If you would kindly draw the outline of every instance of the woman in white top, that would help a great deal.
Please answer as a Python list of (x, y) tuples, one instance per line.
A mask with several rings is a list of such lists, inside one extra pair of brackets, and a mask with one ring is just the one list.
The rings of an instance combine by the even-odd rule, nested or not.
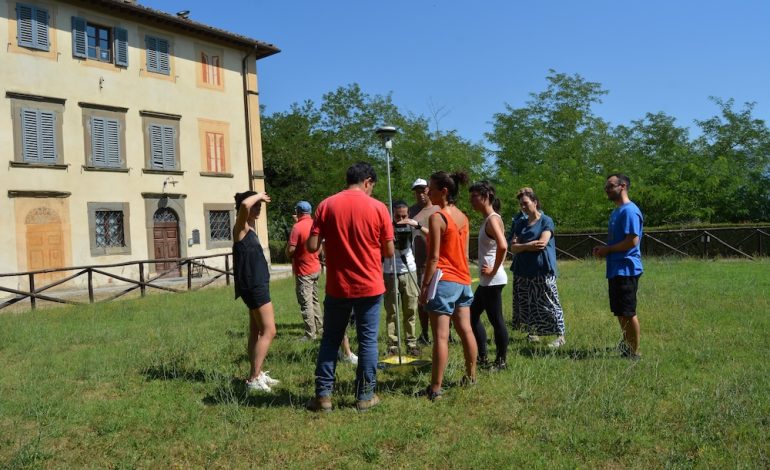
[(496, 350), (496, 357), (493, 367), (499, 370), (506, 369), (506, 358), (509, 335), (503, 318), (502, 303), (502, 290), (507, 283), (507, 273), (501, 267), (505, 259), (508, 245), (504, 233), (503, 221), (499, 214), (500, 202), (496, 197), (494, 188), (488, 181), (482, 181), (472, 185), (469, 189), (471, 206), (485, 217), (480, 227), (478, 239), (478, 259), (480, 280), (470, 307), (472, 329), (478, 346), (478, 363), (483, 367), (488, 365), (487, 352), (487, 333), (481, 321), (481, 314), (486, 310), (489, 321), (494, 330)]

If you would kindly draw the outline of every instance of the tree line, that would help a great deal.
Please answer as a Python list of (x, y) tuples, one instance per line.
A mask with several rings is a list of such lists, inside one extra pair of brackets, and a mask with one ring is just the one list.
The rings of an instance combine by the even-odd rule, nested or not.
[[(391, 124), (399, 129), (391, 155), (391, 178), (393, 198), (414, 202), (409, 186), (416, 177), (426, 178), (436, 170), (467, 170), (472, 181), (486, 179), (496, 185), (506, 221), (519, 209), (515, 191), (524, 186), (534, 187), (545, 209), (561, 230), (603, 227), (612, 208), (601, 189), (608, 173), (623, 172), (633, 178), (630, 194), (645, 214), (647, 226), (735, 223), (770, 221), (770, 130), (764, 121), (753, 116), (754, 102), (737, 107), (732, 99), (712, 98), (717, 114), (695, 122), (697, 137), (690, 137), (690, 130), (665, 113), (649, 113), (637, 120), (614, 126), (593, 112), (607, 91), (599, 83), (587, 81), (578, 74), (571, 75), (549, 71), (546, 89), (532, 94), (523, 107), (505, 106), (505, 110), (492, 116), (492, 127), (484, 143), (472, 142), (452, 130), (439, 130), (439, 116), (428, 117), (401, 111), (388, 95), (369, 95), (354, 83), (325, 94), (319, 106), (310, 100), (292, 105), (287, 111), (263, 115), (262, 132), (266, 187), (273, 199), (267, 214), (271, 237), (284, 240), (291, 228), (294, 203), (306, 199), (314, 205), (344, 187), (345, 171), (350, 164), (362, 160), (373, 163), (381, 176), (373, 194), (380, 200), (387, 201), (386, 158), (374, 128)], [(458, 206), (472, 216), (464, 193)]]

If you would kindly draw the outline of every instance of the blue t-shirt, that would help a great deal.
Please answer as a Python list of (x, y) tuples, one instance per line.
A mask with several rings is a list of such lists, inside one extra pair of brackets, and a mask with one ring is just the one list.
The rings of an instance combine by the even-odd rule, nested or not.
[(554, 224), (552, 219), (541, 212), (541, 216), (532, 226), (528, 225), (528, 219), (524, 218), (516, 221), (514, 227), (513, 233), (519, 243), (526, 243), (540, 238), (543, 232), (550, 231), (551, 237), (548, 242), (545, 249), (541, 251), (527, 251), (519, 253), (515, 255), (511, 266), (511, 270), (516, 276), (532, 278), (550, 275), (557, 276), (555, 240), (554, 236)]
[(639, 208), (632, 201), (618, 207), (611, 213), (609, 221), (608, 240), (607, 244), (611, 245), (620, 242), (630, 234), (638, 235), (640, 242), (636, 246), (626, 251), (609, 253), (607, 257), (606, 270), (606, 277), (610, 279), (617, 276), (640, 276), (643, 271), (640, 248), (643, 234), (643, 216)]

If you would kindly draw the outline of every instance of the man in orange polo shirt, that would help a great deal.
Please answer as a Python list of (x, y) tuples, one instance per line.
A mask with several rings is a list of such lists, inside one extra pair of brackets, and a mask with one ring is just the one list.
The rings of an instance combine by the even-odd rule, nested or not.
[(296, 222), (292, 229), (286, 248), (286, 254), (292, 261), (292, 270), (295, 277), (295, 291), (304, 323), (305, 332), (302, 339), (313, 340), (323, 332), (323, 325), (322, 314), (318, 294), (318, 285), (321, 269), (318, 252), (308, 252), (306, 242), (309, 237), (313, 221), (310, 215), (312, 209), (310, 203), (306, 201), (300, 201), (295, 205)]

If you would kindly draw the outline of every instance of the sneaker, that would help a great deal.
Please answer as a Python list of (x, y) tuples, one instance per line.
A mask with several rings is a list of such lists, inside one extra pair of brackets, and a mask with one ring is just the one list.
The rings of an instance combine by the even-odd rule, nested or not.
[(417, 340), (419, 344), (426, 345), (430, 345), (431, 341), (427, 333), (424, 332), (419, 336)]
[(322, 397), (315, 397), (311, 399), (307, 402), (305, 406), (308, 411), (317, 412), (328, 412), (332, 410), (332, 404), (330, 396), (324, 396)]
[(437, 392), (433, 391), (431, 386), (429, 385), (424, 392), (426, 396), (430, 401), (434, 402), (441, 399), (442, 397), (442, 389)]
[(556, 349), (561, 347), (562, 346), (566, 343), (564, 336), (560, 336), (548, 344), (548, 347), (552, 349)]
[(540, 341), (540, 337), (536, 335), (532, 335), (530, 334), (528, 335), (527, 336), (527, 341), (530, 343), (539, 343)]
[(621, 340), (618, 345), (617, 348), (620, 353), (621, 357), (629, 359), (635, 361), (641, 360), (641, 355), (633, 352), (628, 344), (623, 340)]
[(260, 374), (259, 378), (263, 380), (267, 385), (271, 387), (279, 384), (281, 382), (280, 381), (269, 376), (269, 371), (262, 371)]
[(348, 356), (343, 355), (341, 359), (342, 362), (346, 362), (351, 364), (353, 365), (357, 365), (358, 363), (358, 356), (351, 352), (352, 353)]
[(396, 346), (392, 346), (388, 347), (386, 355), (391, 356), (397, 356), (398, 354), (398, 347)]
[(270, 387), (266, 382), (263, 375), (259, 375), (257, 379), (253, 380), (247, 380), (246, 383), (247, 388), (251, 391), (259, 391), (266, 392), (270, 393), (272, 391)]
[(357, 410), (361, 412), (370, 410), (372, 408), (378, 405), (381, 401), (375, 393), (370, 400), (357, 400), (356, 405)]
[(459, 382), (460, 386), (474, 386), (478, 383), (476, 377), (472, 377), (465, 375), (464, 375)]
[(421, 354), (421, 350), (419, 347), (415, 345), (408, 348), (407, 354), (411, 356), (419, 357)]
[(491, 366), (491, 370), (494, 371), (502, 371), (507, 369), (507, 367), (506, 360), (502, 358), (497, 358)]

